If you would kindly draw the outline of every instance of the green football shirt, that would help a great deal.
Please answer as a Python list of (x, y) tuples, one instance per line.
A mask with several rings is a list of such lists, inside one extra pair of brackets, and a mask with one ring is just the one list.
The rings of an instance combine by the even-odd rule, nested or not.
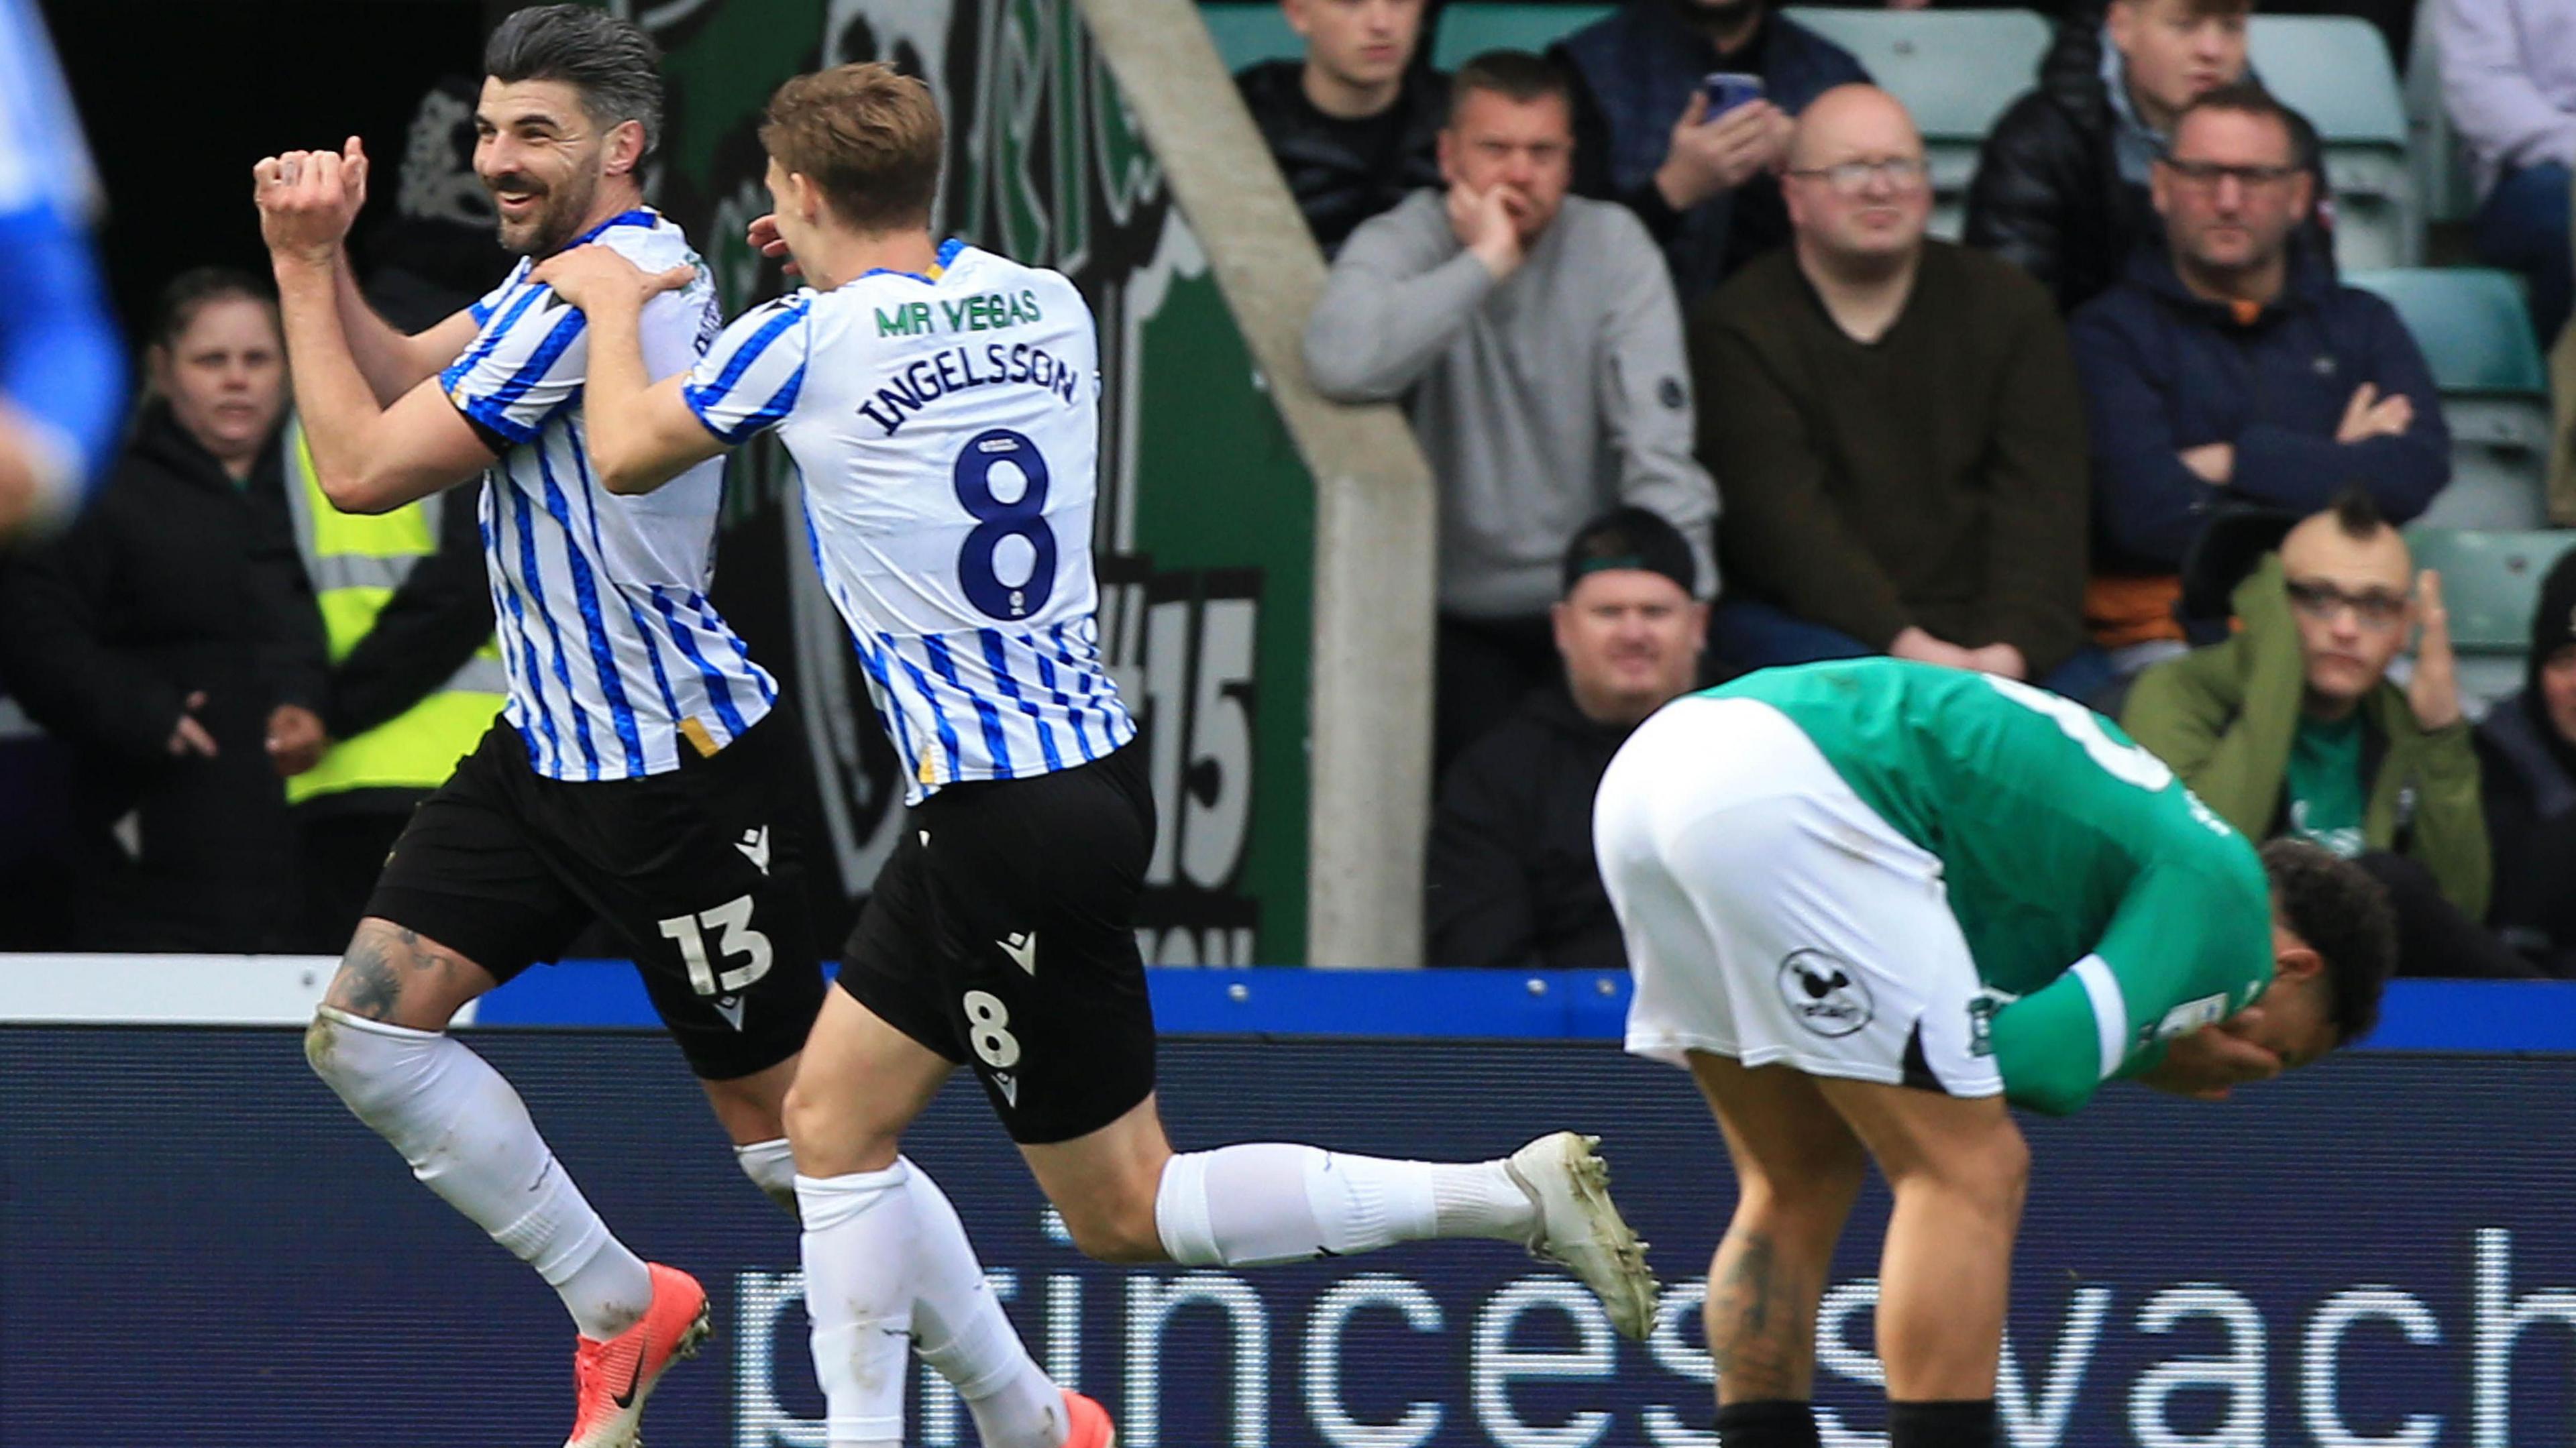
[(2328, 722), (2302, 716), (2294, 736), (2285, 779), (2289, 832), (2349, 859), (2366, 849), (2364, 828), (2367, 803), (2363, 786), (2363, 724), (2357, 712), (2340, 721)]
[(1904, 836), (1941, 860), (1948, 901), (1990, 997), (1978, 1007), (2008, 1096), (2014, 1103), (2058, 1114), (2078, 1108), (2101, 1080), (2146, 1069), (2162, 1056), (2161, 1042), (2241, 1010), (2262, 994), (2273, 972), (2268, 881), (2253, 846), (2186, 790), (2169, 768), (2095, 713), (2051, 693), (1994, 676), (1882, 658), (1764, 670), (1707, 692), (1759, 700), (1781, 711), (1806, 734), (1859, 798)]

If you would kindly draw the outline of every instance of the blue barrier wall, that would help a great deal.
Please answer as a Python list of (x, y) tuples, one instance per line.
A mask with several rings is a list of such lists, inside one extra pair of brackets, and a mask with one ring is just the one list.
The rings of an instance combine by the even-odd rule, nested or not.
[[(2213, 1107), (2117, 1086), (2080, 1119), (2028, 1122), (2038, 1165), (2015, 1289), (2003, 1408), (2016, 1445), (2446, 1444), (2530, 1448), (2576, 1437), (2569, 1368), (2576, 1315), (2576, 1169), (2562, 1143), (2576, 1060), (2359, 1051)], [(429, 1194), (305, 1072), (292, 1029), (0, 1027), (0, 1443), (15, 1448), (140, 1444), (291, 1448), (368, 1441), (437, 1447), (557, 1442), (569, 1411), (567, 1323), (543, 1286)], [(950, 1090), (920, 1126), (911, 1150), (956, 1199), (1040, 1358), (1111, 1405), (1131, 1448), (1706, 1445), (1711, 1414), (1694, 1289), (1732, 1198), (1718, 1142), (1684, 1077), (1592, 1041), (1229, 1040), (1166, 1042), (1165, 1109), (1184, 1148), (1276, 1136), (1388, 1154), (1486, 1156), (1560, 1124), (1603, 1133), (1622, 1197), (1674, 1289), (1653, 1343), (1619, 1343), (1581, 1292), (1504, 1244), (1438, 1244), (1263, 1273), (1134, 1271), (1089, 1265), (1047, 1228), (1042, 1202), (970, 1087)], [(564, 1160), (625, 1238), (708, 1282), (722, 1335), (708, 1358), (674, 1372), (649, 1414), (650, 1442), (752, 1448), (819, 1443), (790, 1226), (741, 1179), (674, 1049), (650, 1031), (478, 1030), (472, 1042), (517, 1082)], [(1824, 1322), (1828, 1444), (1876, 1444), (1867, 1321), (1882, 1196), (1858, 1211)], [(1206, 975), (1164, 1003), (1192, 1026), (1263, 998), (1273, 978)], [(913, 1441), (930, 1448), (973, 1440), (943, 1393), (922, 1397)], [(1374, 994), (1371, 1023), (1407, 1027), (1386, 977), (1307, 988)], [(1520, 1008), (1596, 1022), (1589, 997), (1551, 985)]]
[[(1624, 972), (1372, 971), (1151, 969), (1148, 973), (1158, 1024), (1165, 1035), (1222, 1035), (1585, 1040), (1619, 1040), (1627, 1007), (1630, 982)], [(2401, 980), (2391, 983), (2378, 1032), (2362, 1046), (2366, 1050), (2576, 1053), (2576, 983)], [(657, 1020), (631, 966), (619, 961), (575, 961), (529, 971), (479, 1004), (480, 1025), (558, 1025), (653, 1026)]]

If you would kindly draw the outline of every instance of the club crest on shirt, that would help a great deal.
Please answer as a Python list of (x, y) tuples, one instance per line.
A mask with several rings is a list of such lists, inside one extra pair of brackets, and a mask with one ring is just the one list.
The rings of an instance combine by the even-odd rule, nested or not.
[(1865, 980), (1852, 964), (1822, 950), (1800, 949), (1784, 958), (1777, 977), (1780, 992), (1792, 1015), (1812, 1033), (1829, 1038), (1847, 1037), (1865, 1028), (1874, 1017), (1874, 1002)]

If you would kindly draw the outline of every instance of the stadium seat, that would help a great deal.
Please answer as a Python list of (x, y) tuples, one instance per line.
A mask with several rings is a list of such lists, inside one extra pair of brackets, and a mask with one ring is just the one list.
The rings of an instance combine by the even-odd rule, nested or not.
[(1198, 6), (1225, 68), (1232, 73), (1263, 60), (1304, 58), (1304, 42), (1288, 24), (1281, 6), (1275, 3), (1217, 3)]
[(2545, 473), (2551, 426), (2546, 377), (2518, 283), (2505, 273), (2485, 269), (2447, 268), (2351, 272), (2347, 281), (2385, 297), (2405, 321), (2432, 370), (2453, 440), (2453, 479), (2421, 520), (2428, 526), (2456, 529), (2532, 529), (2545, 519)]
[[(1567, 34), (1610, 13), (1612, 6), (1522, 3), (1456, 3), (1445, 6), (1437, 15), (1432, 57), (1435, 67), (1452, 71), (1475, 55), (1494, 48), (1542, 52)], [(1198, 6), (1226, 67), (1234, 72), (1261, 60), (1303, 58), (1304, 44), (1289, 25), (1280, 6), (1267, 0), (1223, 0)]]
[(2442, 94), (2436, 24), (2425, 23), (2414, 26), (2405, 73), (2404, 94), (2418, 195), (2427, 225), (2469, 219), (2475, 212), (2476, 200), (2470, 168), (2465, 164)]
[(2417, 567), (2436, 569), (2442, 577), (2442, 593), (2458, 664), (2465, 711), (2481, 718), (2489, 705), (2523, 687), (2532, 613), (2543, 578), (2560, 556), (2576, 543), (2576, 531), (2483, 531), (2417, 526), (2406, 531)]
[(1497, 49), (1513, 49), (1542, 53), (1563, 37), (1610, 14), (1614, 6), (1534, 3), (1451, 3), (1438, 12), (1438, 32), (1433, 41), (1433, 63), (1437, 68), (1451, 72), (1479, 53)]
[[(1964, 196), (1983, 138), (2003, 109), (2034, 84), (2037, 65), (2050, 40), (2048, 24), (2029, 11), (2014, 9), (1895, 12), (1795, 7), (1783, 12), (1853, 52), (1870, 73), (1907, 105), (1924, 132), (1935, 192), (1934, 235), (1956, 238), (1962, 226)], [(1610, 14), (1613, 6), (1536, 3), (1482, 3), (1466, 0), (1442, 8), (1432, 42), (1433, 63), (1452, 71), (1479, 52), (1506, 48), (1543, 52), (1563, 37)], [(1304, 49), (1277, 4), (1228, 0), (1198, 7), (1229, 71), (1266, 59), (1301, 57)]]
[(2334, 193), (2337, 260), (2347, 270), (2412, 266), (2421, 261), (2424, 217), (2408, 152), (2409, 132), (2406, 107), (2384, 38), (2370, 22), (2346, 16), (2257, 15), (2252, 18), (2249, 36), (2251, 65), (2267, 87), (2310, 120), (2320, 135), (2328, 181)]
[(1964, 196), (1984, 138), (2006, 107), (2035, 85), (2037, 67), (2051, 40), (2049, 25), (2032, 11), (2017, 9), (1892, 11), (1796, 6), (1782, 13), (1851, 51), (1874, 79), (1906, 105), (1924, 135), (1934, 191), (1933, 235), (1955, 239), (1964, 225)]

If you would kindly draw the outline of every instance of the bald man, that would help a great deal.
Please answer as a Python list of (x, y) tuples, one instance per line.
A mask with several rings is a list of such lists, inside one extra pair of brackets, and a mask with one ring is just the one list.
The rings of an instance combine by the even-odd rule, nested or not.
[[(2492, 871), (2472, 732), (2464, 719), (2437, 573), (2415, 574), (2406, 542), (2365, 491), (2355, 487), (2330, 508), (2302, 519), (2233, 595), (2239, 628), (2227, 641), (2146, 669), (2130, 692), (2121, 721), (2137, 740), (2167, 762), (2222, 817), (2253, 839), (2296, 836), (2348, 857), (2386, 850), (2410, 856), (2436, 880), (2443, 897), (2474, 921), (2488, 904)], [(2413, 635), (2416, 666), (2403, 688), (2387, 676)]]
[(1745, 267), (1694, 314), (1690, 330), (1702, 462), (1727, 483), (1728, 518), (1719, 535), (1731, 597), (1715, 611), (1714, 642), (1723, 656), (1750, 668), (1879, 654), (1985, 672), (2081, 694), (2106, 675), (2097, 654), (2080, 654), (2087, 498), (2085, 429), (2065, 337), (2047, 290), (2011, 264), (1926, 237), (1931, 202), (1921, 138), (1903, 107), (1881, 89), (1852, 85), (1826, 91), (1801, 115), (1781, 173), (1793, 243)]

